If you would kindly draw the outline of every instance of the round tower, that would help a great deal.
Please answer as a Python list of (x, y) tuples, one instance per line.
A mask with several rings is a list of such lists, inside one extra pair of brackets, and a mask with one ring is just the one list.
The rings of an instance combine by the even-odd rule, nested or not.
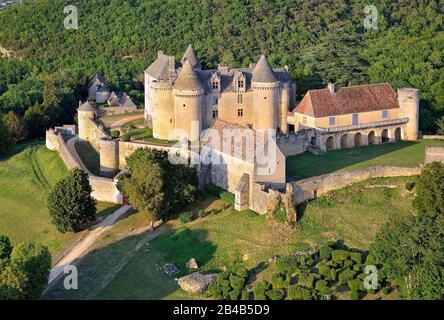
[(91, 119), (95, 119), (97, 115), (97, 111), (95, 107), (90, 104), (89, 102), (84, 102), (86, 103), (81, 104), (78, 109), (78, 128), (79, 138), (83, 140), (88, 140), (90, 136), (89, 129), (89, 122)]
[(154, 138), (167, 140), (171, 131), (174, 130), (175, 123), (174, 108), (174, 98), (172, 92), (172, 87), (170, 83), (164, 82), (154, 82), (151, 86), (153, 93), (153, 97), (152, 101), (153, 105), (152, 116), (152, 122), (153, 136)]
[(400, 108), (399, 118), (408, 118), (409, 120), (405, 126), (404, 135), (403, 139), (413, 141), (418, 139), (419, 129), (419, 89), (409, 88), (398, 89), (398, 100)]
[(105, 138), (100, 140), (100, 172), (102, 176), (107, 177), (113, 177), (117, 173), (119, 164), (119, 141), (117, 140), (107, 139)]
[(253, 95), (254, 117), (253, 128), (256, 130), (262, 130), (277, 129), (277, 119), (278, 97), (280, 83), (276, 78), (272, 69), (265, 57), (266, 56), (261, 56), (261, 57), (253, 71), (252, 82)]
[(182, 130), (187, 134), (187, 139), (190, 141), (198, 141), (200, 138), (200, 134), (202, 127), (202, 114), (203, 96), (204, 90), (191, 64), (188, 60), (185, 60), (184, 64), (176, 81), (173, 86), (175, 117), (175, 129)]

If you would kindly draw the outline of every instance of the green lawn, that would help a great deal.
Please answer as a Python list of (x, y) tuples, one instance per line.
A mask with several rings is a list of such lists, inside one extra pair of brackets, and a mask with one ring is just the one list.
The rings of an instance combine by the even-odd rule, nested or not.
[[(369, 180), (329, 194), (328, 197), (309, 202), (299, 207), (300, 218), (297, 229), (290, 229), (282, 224), (266, 221), (265, 216), (260, 216), (248, 211), (238, 213), (230, 208), (184, 225), (176, 220), (169, 221), (158, 229), (155, 234), (142, 232), (140, 228), (147, 222), (141, 213), (135, 213), (117, 222), (95, 245), (93, 251), (86, 255), (79, 266), (79, 290), (64, 291), (61, 280), (44, 296), (48, 299), (193, 299), (203, 297), (188, 295), (177, 286), (173, 277), (168, 277), (158, 268), (168, 262), (175, 262), (184, 274), (188, 272), (185, 267), (185, 262), (193, 256), (203, 271), (219, 269), (230, 265), (233, 261), (240, 260), (250, 269), (258, 270), (257, 280), (269, 279), (270, 273), (274, 271), (274, 265), (267, 263), (270, 256), (290, 253), (297, 249), (312, 247), (316, 247), (328, 240), (344, 240), (348, 246), (367, 250), (380, 227), (391, 218), (412, 214), (411, 200), (413, 196), (403, 189), (408, 178), (390, 178)], [(219, 207), (223, 200), (210, 199), (193, 204), (194, 209)]]
[(406, 141), (365, 147), (329, 151), (324, 155), (320, 156), (316, 156), (308, 152), (300, 155), (287, 158), (287, 175), (296, 176), (302, 178), (306, 178), (338, 171), (346, 171), (364, 168), (379, 165), (390, 165), (395, 166), (414, 167), (424, 162), (425, 146), (439, 146), (444, 147), (444, 140), (422, 140), (417, 142), (410, 142)]
[(140, 119), (133, 120), (128, 122), (125, 122), (123, 126), (143, 126), (145, 125), (144, 120), (145, 122), (144, 118), (140, 118)]
[(76, 150), (83, 162), (86, 167), (89, 171), (95, 175), (99, 176), (100, 174), (100, 156), (99, 154), (92, 146), (89, 141), (77, 141), (75, 145)]
[[(46, 199), (51, 188), (66, 172), (66, 168), (58, 153), (45, 148), (42, 141), (35, 144), (24, 144), (15, 146), (9, 155), (0, 159), (0, 234), (7, 235), (11, 240), (13, 244), (24, 241), (35, 241), (48, 246), (55, 261), (73, 244), (81, 237), (82, 233), (70, 233), (62, 234), (55, 229), (51, 223), (49, 214), (46, 205)], [(108, 213), (115, 204), (103, 203), (98, 203), (99, 214)]]
[(128, 136), (128, 135), (132, 138), (130, 139), (139, 140), (143, 140), (144, 142), (148, 142), (156, 144), (169, 145), (177, 143), (177, 141), (171, 141), (159, 139), (154, 138), (153, 136), (152, 129), (148, 127), (143, 127), (145, 128), (141, 128), (133, 129), (129, 131), (124, 135)]
[(144, 111), (142, 110), (139, 111), (126, 113), (122, 114), (108, 115), (101, 117), (98, 120), (98, 122), (102, 123), (105, 127), (109, 127), (110, 126), (115, 122), (122, 119), (134, 116), (143, 114)]

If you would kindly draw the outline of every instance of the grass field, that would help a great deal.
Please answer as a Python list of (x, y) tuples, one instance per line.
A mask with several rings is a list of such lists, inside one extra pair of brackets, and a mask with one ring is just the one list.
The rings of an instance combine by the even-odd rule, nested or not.
[(390, 165), (395, 166), (414, 167), (424, 162), (425, 146), (440, 146), (444, 147), (444, 140), (423, 140), (416, 142), (411, 142), (405, 141), (401, 142), (364, 147), (329, 151), (324, 156), (316, 156), (310, 153), (304, 153), (304, 154), (287, 158), (287, 174), (293, 176), (302, 178), (306, 178), (338, 171), (346, 171), (358, 169), (379, 165)]
[(76, 150), (81, 159), (88, 170), (95, 175), (99, 176), (100, 174), (100, 156), (99, 154), (92, 146), (89, 141), (77, 141), (75, 145)]
[(129, 117), (143, 114), (144, 111), (142, 110), (134, 112), (121, 114), (109, 115), (104, 116), (99, 118), (98, 121), (99, 122), (105, 126), (108, 127), (115, 122), (122, 119)]
[[(391, 218), (412, 214), (411, 200), (413, 196), (403, 190), (407, 178), (387, 178), (369, 180), (329, 194), (327, 197), (306, 203), (298, 208), (300, 217), (298, 229), (290, 229), (282, 224), (266, 221), (265, 217), (249, 212), (236, 212), (230, 208), (219, 213), (195, 220), (185, 225), (176, 220), (169, 221), (160, 227), (154, 234), (143, 232), (146, 221), (142, 214), (135, 213), (121, 220), (96, 243), (92, 252), (86, 255), (79, 265), (79, 290), (66, 291), (62, 287), (60, 281), (44, 295), (46, 299), (190, 299), (202, 297), (188, 295), (177, 286), (173, 278), (166, 275), (158, 268), (168, 262), (176, 262), (182, 273), (186, 273), (185, 262), (193, 256), (202, 270), (220, 269), (236, 260), (241, 260), (248, 268), (258, 270), (257, 280), (266, 279), (274, 269), (274, 265), (267, 263), (270, 256), (289, 253), (302, 248), (315, 247), (328, 240), (344, 240), (349, 247), (367, 249), (372, 242), (380, 226)], [(223, 200), (212, 198), (193, 204), (196, 210), (203, 208), (207, 210), (221, 205)]]
[(143, 127), (145, 128), (139, 128), (128, 131), (125, 135), (129, 135), (132, 139), (139, 140), (143, 140), (143, 141), (152, 143), (159, 144), (167, 145), (176, 143), (178, 141), (172, 141), (157, 139), (153, 137), (153, 132), (151, 131), (153, 130), (148, 127)]
[[(70, 233), (62, 234), (55, 229), (51, 223), (49, 214), (46, 205), (46, 199), (51, 187), (66, 173), (66, 167), (58, 154), (45, 148), (41, 141), (34, 144), (26, 144), (15, 146), (9, 155), (0, 159), (0, 233), (8, 236), (13, 244), (24, 241), (35, 241), (48, 246), (53, 256), (54, 262), (63, 254), (67, 248), (73, 244), (81, 237), (82, 233)], [(98, 203), (98, 210), (101, 215), (109, 213), (116, 205), (107, 203)]]

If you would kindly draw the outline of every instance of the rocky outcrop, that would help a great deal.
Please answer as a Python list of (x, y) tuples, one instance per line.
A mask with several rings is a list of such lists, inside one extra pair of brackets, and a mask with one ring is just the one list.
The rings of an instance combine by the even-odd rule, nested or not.
[(184, 290), (189, 293), (197, 293), (202, 294), (207, 290), (208, 286), (216, 281), (216, 274), (205, 274), (198, 272), (196, 272), (189, 275), (182, 277), (178, 280), (178, 285)]

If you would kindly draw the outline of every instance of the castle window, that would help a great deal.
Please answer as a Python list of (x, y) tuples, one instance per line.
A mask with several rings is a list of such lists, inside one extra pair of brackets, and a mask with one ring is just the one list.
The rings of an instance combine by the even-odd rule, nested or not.
[(183, 103), (183, 107), (186, 107), (185, 103), (184, 105)]
[(219, 84), (218, 81), (213, 81), (212, 84), (212, 88), (214, 89), (218, 89), (219, 88)]
[(382, 119), (387, 119), (388, 117), (388, 110), (383, 110), (382, 113)]
[(218, 103), (218, 98), (217, 97), (213, 97), (213, 104), (217, 105)]
[(243, 117), (243, 109), (238, 109), (238, 117)]
[(359, 115), (357, 114), (353, 114), (352, 117), (352, 124), (354, 125), (358, 125), (359, 121)]
[(218, 110), (213, 110), (213, 119), (218, 117)]
[(336, 124), (336, 118), (334, 117), (330, 117), (329, 120), (329, 125), (333, 126), (334, 125)]
[(243, 101), (243, 97), (242, 94), (238, 94), (237, 98), (237, 102), (240, 103), (244, 102)]
[(244, 88), (244, 81), (243, 80), (239, 80), (238, 84), (239, 88)]
[(170, 117), (170, 123), (172, 123), (172, 119)]

